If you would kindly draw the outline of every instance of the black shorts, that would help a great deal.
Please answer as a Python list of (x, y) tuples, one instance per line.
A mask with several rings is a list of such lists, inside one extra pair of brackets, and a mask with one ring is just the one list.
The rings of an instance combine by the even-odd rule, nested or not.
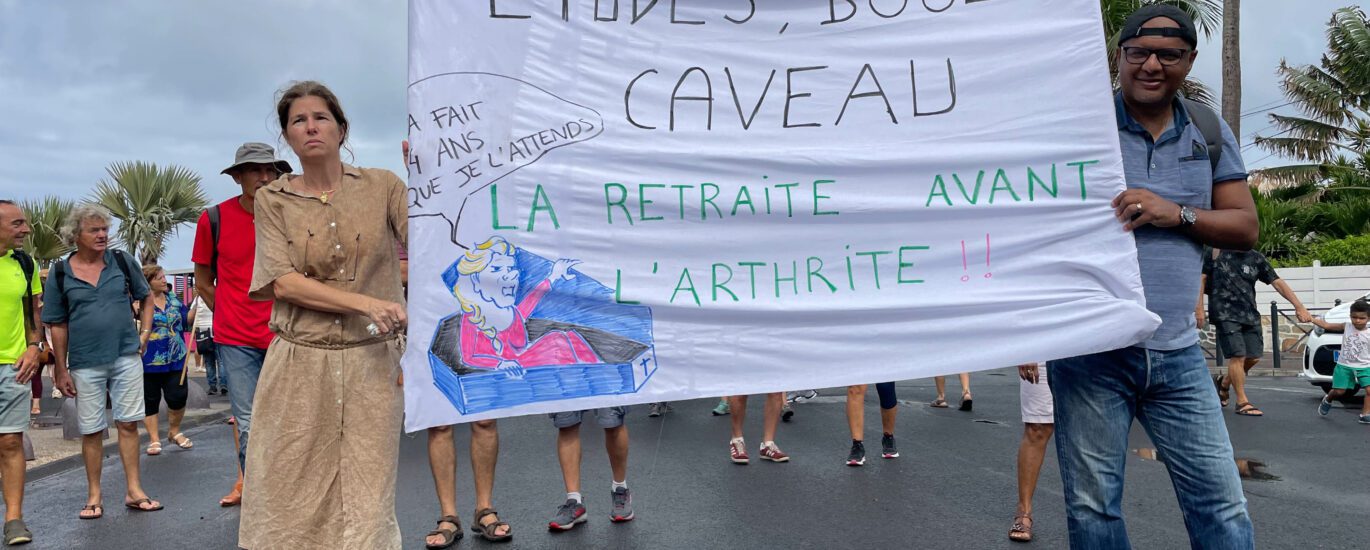
[(188, 397), (188, 385), (181, 382), (182, 370), (154, 373), (144, 373), (145, 411), (147, 416), (154, 416), (159, 413), (161, 402), (164, 398), (170, 410), (182, 410), (186, 408)]
[(1260, 324), (1252, 325), (1220, 321), (1216, 325), (1218, 346), (1224, 356), (1228, 358), (1239, 357), (1251, 359), (1258, 358), (1263, 355), (1263, 332)]

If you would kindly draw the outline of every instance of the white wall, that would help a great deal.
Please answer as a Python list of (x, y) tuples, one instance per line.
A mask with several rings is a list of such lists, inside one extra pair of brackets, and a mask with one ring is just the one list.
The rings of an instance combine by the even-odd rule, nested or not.
[[(1350, 301), (1370, 293), (1370, 266), (1349, 266), (1327, 267), (1313, 267), (1276, 269), (1280, 278), (1286, 281), (1306, 307), (1332, 307), (1335, 300)], [(1256, 301), (1262, 314), (1268, 315), (1271, 300), (1278, 302), (1281, 309), (1292, 309), (1291, 304), (1278, 294), (1273, 286), (1258, 283)]]

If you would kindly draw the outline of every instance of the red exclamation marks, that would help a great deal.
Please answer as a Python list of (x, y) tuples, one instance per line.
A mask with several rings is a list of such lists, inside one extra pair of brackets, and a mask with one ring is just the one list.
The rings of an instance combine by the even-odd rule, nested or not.
[(985, 238), (986, 242), (986, 267), (987, 271), (983, 277), (987, 279), (992, 278), (992, 273), (988, 271), (990, 268), (991, 261), (990, 263), (991, 256), (990, 235), (987, 233)]
[[(968, 271), (967, 258), (966, 248), (966, 244), (964, 240), (961, 240), (961, 247), (963, 266), (963, 272)], [(961, 282), (968, 282), (970, 278), (968, 274), (961, 276)]]
[[(986, 271), (982, 277), (989, 279), (993, 276), (989, 270), (991, 267), (991, 242), (990, 235), (986, 234), (985, 238), (986, 244), (986, 251), (985, 255)], [(962, 282), (967, 282), (971, 279), (968, 273), (968, 259), (966, 241), (962, 239), (961, 244), (963, 271)]]

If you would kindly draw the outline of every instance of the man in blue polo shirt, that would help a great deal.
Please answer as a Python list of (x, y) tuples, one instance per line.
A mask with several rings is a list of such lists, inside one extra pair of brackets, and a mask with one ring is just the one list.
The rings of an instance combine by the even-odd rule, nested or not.
[[(101, 494), (102, 435), (107, 426), (105, 414), (107, 388), (117, 427), (119, 449), (128, 489), (122, 503), (130, 510), (140, 512), (160, 510), (163, 505), (149, 498), (141, 486), (139, 470), (139, 441), (138, 424), (145, 416), (141, 353), (151, 332), (153, 302), (146, 299), (150, 292), (139, 265), (128, 253), (108, 248), (110, 214), (94, 204), (75, 207), (60, 230), (65, 241), (76, 247), (76, 252), (51, 267), (45, 286), (42, 320), (51, 327), (55, 360), (54, 385), (68, 397), (76, 397), (78, 425), (82, 437), (82, 454), (87, 473), (88, 499), (78, 516), (83, 520), (103, 517)], [(141, 301), (140, 317), (135, 320), (130, 306), (132, 301)]]
[[(1147, 307), (1163, 321), (1151, 338), (1134, 347), (1050, 362), (1049, 383), (1054, 397), (1057, 446), (1072, 548), (1129, 548), (1120, 504), (1129, 431), (1136, 418), (1165, 458), (1193, 548), (1254, 548), (1253, 530), (1218, 400), (1199, 346), (1195, 315), (1204, 245), (1241, 250), (1252, 248), (1258, 235), (1257, 218), (1236, 138), (1219, 120), (1221, 150), (1209, 150), (1204, 134), (1192, 120), (1212, 112), (1193, 114), (1176, 96), (1196, 57), (1197, 36), (1190, 16), (1170, 6), (1150, 5), (1138, 10), (1125, 20), (1118, 55), (1121, 92), (1116, 98), (1118, 128), (1127, 187), (1113, 202), (1119, 222), (1134, 233)], [(1215, 168), (1209, 155), (1219, 155)]]

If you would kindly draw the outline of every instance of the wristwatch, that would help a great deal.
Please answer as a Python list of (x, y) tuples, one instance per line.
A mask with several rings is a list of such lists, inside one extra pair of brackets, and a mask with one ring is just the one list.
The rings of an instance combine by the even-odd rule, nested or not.
[(1180, 227), (1186, 227), (1193, 226), (1197, 220), (1197, 212), (1188, 206), (1181, 206), (1180, 213)]
[(26, 346), (35, 346), (40, 353), (45, 351), (46, 343), (42, 341), (37, 341), (33, 342), (28, 342)]

